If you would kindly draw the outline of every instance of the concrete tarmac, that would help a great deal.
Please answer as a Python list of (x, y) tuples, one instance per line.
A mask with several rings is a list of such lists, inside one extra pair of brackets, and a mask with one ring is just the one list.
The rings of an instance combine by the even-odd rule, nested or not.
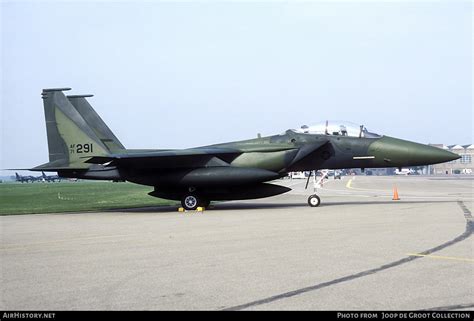
[[(176, 207), (166, 207), (120, 210), (96, 213), (21, 215), (0, 217), (1, 238), (0, 257), (0, 310), (320, 310), (420, 310), (425, 309), (472, 310), (474, 306), (473, 177), (382, 177), (358, 176), (337, 180), (329, 179), (318, 192), (322, 200), (321, 206), (313, 209), (306, 204), (312, 187), (304, 191), (305, 180), (279, 180), (280, 184), (293, 187), (293, 192), (268, 199), (219, 203), (203, 213), (178, 213)], [(392, 189), (396, 185), (401, 200), (392, 201)]]

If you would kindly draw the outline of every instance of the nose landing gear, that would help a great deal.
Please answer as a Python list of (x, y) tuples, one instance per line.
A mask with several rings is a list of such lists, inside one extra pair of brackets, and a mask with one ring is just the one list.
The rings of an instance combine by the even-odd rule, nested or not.
[(309, 206), (314, 207), (316, 207), (320, 205), (321, 201), (319, 197), (315, 194), (309, 196), (308, 201)]
[[(313, 177), (313, 192), (317, 192), (317, 186), (322, 187), (324, 179), (328, 177), (328, 173), (326, 172), (322, 174), (321, 178), (317, 181), (316, 180), (316, 171), (311, 171), (308, 177), (306, 184), (305, 189), (307, 189), (309, 184), (310, 178)], [(315, 194), (313, 194), (308, 197), (308, 205), (312, 207), (317, 207), (321, 204), (321, 200), (319, 196)]]

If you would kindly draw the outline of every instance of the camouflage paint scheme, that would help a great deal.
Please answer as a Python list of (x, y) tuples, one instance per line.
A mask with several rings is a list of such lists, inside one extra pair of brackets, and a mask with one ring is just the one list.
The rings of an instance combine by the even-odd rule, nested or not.
[(188, 195), (198, 195), (201, 204), (208, 205), (210, 200), (228, 200), (261, 198), (280, 194), (291, 190), (286, 187), (264, 183), (285, 176), (292, 171), (304, 171), (324, 169), (399, 167), (423, 165), (445, 162), (459, 158), (456, 154), (434, 147), (385, 136), (372, 138), (303, 133), (289, 130), (284, 134), (194, 148), (177, 150), (140, 150), (126, 149), (90, 105), (86, 99), (89, 95), (66, 96), (63, 92), (70, 88), (43, 89), (43, 96), (49, 151), (49, 162), (31, 169), (37, 171), (56, 171), (60, 177), (102, 180), (128, 181), (155, 187), (150, 195), (168, 199), (181, 200)]

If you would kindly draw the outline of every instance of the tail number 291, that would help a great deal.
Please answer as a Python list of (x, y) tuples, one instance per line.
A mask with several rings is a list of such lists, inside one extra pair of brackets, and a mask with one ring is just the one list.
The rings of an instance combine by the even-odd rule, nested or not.
[(71, 151), (78, 153), (89, 153), (93, 152), (93, 145), (92, 143), (88, 143), (86, 144), (72, 144), (70, 147)]

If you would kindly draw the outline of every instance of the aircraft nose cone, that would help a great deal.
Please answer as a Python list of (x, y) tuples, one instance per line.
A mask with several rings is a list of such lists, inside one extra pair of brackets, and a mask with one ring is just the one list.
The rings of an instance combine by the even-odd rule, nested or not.
[(371, 151), (378, 160), (383, 159), (387, 166), (395, 166), (399, 167), (406, 166), (413, 166), (426, 165), (447, 162), (460, 158), (460, 156), (445, 150), (435, 147), (385, 136), (370, 145), (369, 151)]
[(440, 148), (426, 145), (418, 144), (422, 146), (418, 148), (416, 152), (412, 156), (412, 160), (424, 163), (425, 164), (432, 164), (448, 162), (460, 158), (460, 156), (454, 153), (444, 150)]

